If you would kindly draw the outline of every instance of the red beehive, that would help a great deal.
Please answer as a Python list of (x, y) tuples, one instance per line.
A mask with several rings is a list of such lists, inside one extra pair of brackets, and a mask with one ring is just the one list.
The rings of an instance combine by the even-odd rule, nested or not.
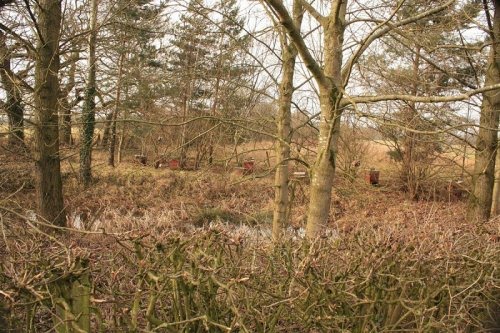
[(378, 185), (379, 183), (379, 181), (380, 171), (372, 169), (371, 170), (367, 170), (365, 176), (366, 182), (370, 184), (371, 185)]
[(245, 174), (249, 174), (253, 173), (255, 164), (254, 161), (255, 160), (248, 160), (243, 162), (243, 166)]
[(180, 167), (180, 161), (177, 159), (173, 159), (168, 162), (168, 164), (169, 168), (173, 170), (181, 168)]

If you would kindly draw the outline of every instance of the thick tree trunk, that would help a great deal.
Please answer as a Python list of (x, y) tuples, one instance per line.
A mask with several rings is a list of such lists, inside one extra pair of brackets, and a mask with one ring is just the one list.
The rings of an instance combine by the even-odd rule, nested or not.
[(24, 145), (24, 110), (21, 103), (21, 97), (19, 87), (16, 87), (14, 74), (11, 69), (11, 64), (6, 43), (6, 38), (2, 31), (0, 31), (0, 78), (3, 86), (6, 92), (7, 101), (6, 106), (6, 111), (8, 119), (9, 132), (8, 137), (8, 144), (11, 146)]
[[(489, 219), (491, 210), (494, 182), (495, 164), (497, 148), (500, 105), (500, 92), (497, 90), (487, 92), (483, 93), (483, 99), (481, 109), (479, 134), (477, 138), (474, 170), (473, 177), (473, 188), (469, 202), (468, 217), (478, 221), (485, 221)], [(485, 86), (487, 86), (500, 83), (500, 0), (493, 1), (494, 6), (494, 10), (492, 38), (492, 44), (489, 55), (485, 82)]]
[(118, 69), (117, 88), (115, 102), (115, 107), (112, 113), (112, 117), (110, 125), (109, 153), (108, 160), (108, 165), (114, 167), (115, 165), (116, 136), (116, 126), (116, 122), (119, 110), (120, 109), (122, 84), (123, 64), (125, 57), (125, 53), (122, 53), (119, 60)]
[(338, 109), (338, 103), (341, 97), (340, 90), (343, 84), (341, 71), (346, 9), (347, 1), (336, 0), (332, 2), (332, 11), (325, 27), (324, 40), (324, 72), (327, 82), (318, 82), (320, 95), (320, 106), (321, 110), (318, 141), (318, 148), (316, 160), (311, 170), (312, 174), (310, 193), (310, 199), (307, 218), (306, 234), (307, 238), (314, 238), (325, 227), (329, 217), (332, 189), (335, 170), (335, 161), (340, 131), (340, 126), (342, 110)]
[[(289, 210), (289, 166), (291, 135), (291, 106), (294, 89), (293, 83), (296, 59), (297, 55), (297, 50), (291, 41), (287, 43), (287, 38), (282, 37), (282, 75), (279, 93), (280, 93), (277, 118), (277, 134), (278, 138), (276, 145), (277, 168), (275, 174), (275, 179), (274, 183), (275, 191), (272, 232), (273, 241), (279, 240), (288, 222)], [(302, 7), (299, 0), (295, 0), (293, 7), (294, 22), (299, 30), (302, 20)]]
[(92, 147), (95, 125), (95, 107), (96, 85), (96, 42), (97, 28), (96, 24), (97, 16), (98, 0), (92, 0), (91, 4), (90, 33), (88, 43), (89, 50), (88, 67), (87, 87), (86, 88), (84, 106), (82, 114), (82, 129), (81, 138), (80, 161), (80, 178), (84, 186), (87, 187), (91, 184), (92, 178), (91, 166), (92, 160)]
[(312, 175), (310, 193), (310, 199), (307, 218), (306, 235), (309, 239), (317, 236), (320, 231), (324, 229), (328, 220), (329, 216), (333, 183), (335, 172), (335, 165), (336, 151), (340, 134), (341, 113), (334, 108), (339, 94), (333, 89), (320, 89), (320, 98), (321, 114), (320, 127), (317, 157), (312, 169)]
[(37, 46), (37, 52), (35, 70), (35, 119), (36, 123), (34, 137), (35, 137), (36, 185), (38, 212), (40, 216), (49, 222), (61, 226), (65, 226), (65, 218), (63, 201), (62, 182), (60, 168), (58, 124), (58, 115), (57, 110), (59, 86), (58, 78), (59, 64), (59, 37), (61, 22), (61, 5), (60, 1), (40, 0), (38, 4), (38, 30), (40, 34)]

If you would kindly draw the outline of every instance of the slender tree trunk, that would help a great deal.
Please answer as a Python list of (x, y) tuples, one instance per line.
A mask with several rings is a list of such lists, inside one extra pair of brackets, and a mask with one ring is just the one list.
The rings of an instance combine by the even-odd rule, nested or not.
[[(500, 102), (500, 92), (497, 90), (483, 93), (483, 99), (481, 109), (479, 134), (477, 138), (474, 170), (473, 177), (473, 188), (469, 202), (468, 213), (468, 218), (480, 221), (486, 221), (490, 217), (493, 193), (495, 166), (498, 138), (498, 134)], [(485, 86), (487, 86), (500, 83), (500, 0), (494, 0), (494, 16), (492, 22), (493, 29), (492, 34), (492, 44), (489, 55), (485, 82)]]
[[(291, 135), (291, 106), (294, 89), (293, 82), (297, 50), (292, 42), (287, 42), (286, 33), (283, 31), (282, 44), (282, 76), (280, 84), (280, 93), (277, 118), (277, 135), (279, 139), (276, 143), (277, 168), (275, 174), (275, 179), (274, 183), (275, 191), (272, 232), (273, 241), (279, 240), (288, 222), (289, 211), (289, 166)], [(299, 0), (295, 0), (293, 6), (294, 23), (299, 30), (302, 20), (302, 7)]]
[(84, 106), (82, 114), (82, 131), (81, 138), (80, 161), (80, 178), (84, 186), (88, 188), (91, 183), (92, 179), (91, 165), (92, 161), (92, 147), (95, 125), (95, 107), (96, 85), (96, 42), (97, 28), (96, 24), (97, 20), (98, 0), (91, 0), (90, 33), (88, 43), (89, 50), (87, 88), (86, 88)]
[[(127, 137), (127, 123), (123, 122), (121, 127), (122, 127), (119, 137), (118, 142), (118, 144), (117, 149), (118, 147), (117, 156), (117, 162), (119, 165), (122, 161), (123, 155), (124, 148), (125, 149)], [(124, 111), (123, 117), (124, 119), (128, 119), (129, 115), (128, 108), (125, 108)], [(128, 88), (126, 85), (125, 90), (125, 101), (127, 101), (129, 96), (128, 93)]]
[(79, 58), (79, 51), (74, 51), (71, 57), (71, 63), (69, 71), (67, 75), (68, 81), (67, 85), (64, 88), (60, 87), (59, 106), (59, 136), (60, 144), (69, 146), (73, 144), (72, 135), (72, 129), (71, 110), (74, 105), (80, 100), (78, 96), (76, 97), (75, 101), (71, 103), (69, 99), (69, 94), (73, 89), (75, 85), (76, 63)]
[[(185, 168), (186, 164), (187, 154), (187, 149), (186, 145), (187, 141), (187, 125), (183, 123), (181, 130), (180, 154), (180, 162), (181, 168)], [(188, 109), (188, 105), (189, 101), (188, 97), (188, 93), (187, 91), (184, 97), (183, 95), (182, 106), (182, 117), (181, 121), (184, 123), (187, 119)]]
[(40, 34), (38, 38), (35, 71), (35, 120), (36, 124), (34, 133), (35, 141), (36, 190), (39, 215), (46, 220), (57, 225), (64, 226), (65, 220), (59, 150), (58, 119), (57, 109), (59, 86), (58, 78), (59, 66), (59, 38), (61, 22), (61, 1), (41, 0), (38, 3), (38, 30)]
[[(410, 130), (406, 130), (404, 133), (402, 157), (402, 179), (406, 188), (408, 197), (414, 200), (418, 199), (420, 188), (420, 181), (419, 172), (417, 150), (418, 135)], [(408, 102), (408, 106), (403, 110), (404, 114), (403, 116), (406, 124), (409, 128), (416, 128), (414, 124), (418, 124), (418, 114), (415, 102)], [(420, 47), (417, 47), (413, 61), (413, 65), (412, 72), (414, 80), (412, 86), (412, 95), (418, 96), (418, 80), (420, 61)]]
[[(317, 156), (311, 171), (312, 175), (310, 191), (310, 199), (307, 218), (306, 234), (307, 238), (314, 238), (325, 227), (329, 217), (332, 189), (335, 170), (335, 161), (340, 131), (341, 116), (342, 112), (337, 105), (341, 97), (340, 90), (343, 84), (341, 71), (346, 9), (347, 1), (335, 0), (332, 3), (332, 13), (328, 23), (325, 28), (324, 39), (324, 73), (328, 81), (320, 84), (319, 90), (320, 96), (320, 118)], [(333, 8), (338, 8), (337, 13)]]
[(60, 141), (61, 145), (65, 145), (70, 146), (73, 144), (72, 133), (72, 127), (71, 110), (70, 105), (67, 98), (63, 98), (60, 102), (59, 106), (61, 111), (59, 116), (60, 118), (60, 125), (59, 131)]
[(116, 123), (117, 117), (120, 107), (121, 99), (123, 64), (125, 57), (125, 53), (122, 53), (119, 60), (118, 69), (117, 88), (115, 102), (115, 107), (112, 113), (112, 117), (110, 125), (110, 139), (109, 148), (108, 165), (115, 167), (115, 160), (116, 136)]
[[(214, 99), (211, 107), (210, 116), (215, 117), (217, 110), (219, 97), (220, 81), (220, 71), (217, 75), (215, 87), (214, 92)], [(213, 157), (215, 141), (215, 137), (218, 135), (213, 131), (209, 134), (208, 161), (208, 165), (212, 165), (213, 161)], [(212, 124), (212, 121), (208, 122)], [(220, 63), (219, 61), (219, 66), (221, 66)]]
[(107, 147), (109, 142), (110, 132), (111, 125), (113, 117), (113, 112), (114, 111), (110, 112), (106, 115), (105, 120), (104, 126), (102, 139), (101, 144), (102, 147)]
[(9, 132), (8, 137), (8, 144), (11, 146), (24, 145), (24, 110), (21, 103), (21, 97), (19, 87), (16, 87), (14, 74), (11, 69), (11, 64), (6, 43), (6, 38), (3, 32), (0, 30), (0, 78), (3, 86), (6, 92), (7, 101), (6, 106), (6, 111), (8, 119)]
[(495, 180), (494, 185), (492, 197), (493, 196), (492, 202), (491, 215), (491, 216), (495, 217), (495, 216), (499, 215), (500, 211), (499, 209), (500, 207), (500, 155), (498, 152), (498, 146), (497, 149), (495, 168), (496, 170), (495, 173)]

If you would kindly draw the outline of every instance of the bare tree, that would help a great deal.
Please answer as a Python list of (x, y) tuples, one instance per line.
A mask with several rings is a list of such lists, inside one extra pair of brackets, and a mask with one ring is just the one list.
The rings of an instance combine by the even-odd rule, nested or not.
[(38, 210), (39, 215), (49, 222), (62, 226), (66, 224), (65, 220), (59, 150), (58, 121), (58, 114), (57, 109), (59, 85), (58, 77), (59, 67), (59, 43), (61, 20), (61, 5), (60, 1), (40, 0), (37, 4), (37, 38), (35, 74), (35, 111), (36, 125), (34, 130), (35, 142), (36, 187)]
[(494, 89), (499, 87), (489, 85), (482, 89), (477, 89), (460, 95), (448, 96), (415, 96), (411, 94), (395, 94), (356, 96), (349, 96), (345, 90), (351, 79), (352, 73), (361, 56), (368, 50), (373, 43), (390, 32), (429, 16), (449, 9), (456, 2), (452, 0), (443, 2), (426, 11), (420, 12), (401, 19), (395, 19), (395, 15), (401, 8), (405, 1), (401, 1), (392, 9), (386, 8), (383, 12), (389, 15), (384, 19), (369, 18), (365, 20), (354, 18), (354, 21), (369, 22), (374, 25), (353, 49), (348, 59), (343, 60), (344, 38), (346, 27), (354, 22), (347, 21), (347, 0), (334, 0), (330, 2), (328, 14), (324, 15), (305, 0), (300, 1), (308, 13), (319, 22), (323, 33), (323, 58), (321, 62), (313, 56), (308, 47), (305, 39), (300, 33), (294, 23), (288, 11), (281, 0), (268, 0), (264, 2), (269, 6), (286, 30), (289, 36), (293, 41), (305, 65), (314, 78), (318, 87), (320, 107), (319, 120), (319, 134), (316, 160), (311, 170), (312, 176), (306, 232), (308, 237), (315, 237), (321, 229), (325, 226), (329, 216), (333, 181), (335, 170), (336, 149), (339, 137), (341, 118), (344, 109), (348, 106), (382, 101), (403, 100), (410, 102), (433, 103), (447, 102), (468, 99), (473, 95)]

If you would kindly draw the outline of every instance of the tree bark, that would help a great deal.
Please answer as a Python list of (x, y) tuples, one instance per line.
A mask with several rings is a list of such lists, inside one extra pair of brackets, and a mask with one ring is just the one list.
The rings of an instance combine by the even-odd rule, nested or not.
[[(469, 202), (468, 213), (468, 218), (482, 222), (488, 220), (490, 216), (492, 203), (494, 182), (495, 164), (497, 148), (500, 105), (500, 94), (499, 90), (491, 90), (483, 93), (483, 98), (480, 117), (480, 126), (476, 143), (476, 148), (475, 161), (472, 184), (473, 182), (473, 187)], [(488, 86), (500, 83), (500, 0), (493, 0), (494, 14), (492, 25), (493, 31), (491, 31), (492, 43), (489, 55), (486, 73), (485, 86)]]
[(92, 178), (91, 166), (92, 160), (92, 148), (95, 125), (95, 113), (96, 81), (96, 48), (97, 26), (96, 27), (97, 18), (98, 0), (91, 0), (90, 27), (90, 33), (88, 43), (89, 52), (87, 85), (85, 95), (84, 107), (82, 114), (82, 129), (81, 138), (80, 161), (80, 177), (81, 181), (86, 189), (91, 184)]
[[(272, 232), (273, 241), (278, 241), (281, 237), (285, 228), (288, 223), (289, 209), (289, 166), (291, 135), (291, 106), (294, 89), (293, 81), (297, 54), (297, 50), (291, 41), (287, 42), (286, 33), (283, 31), (282, 44), (282, 76), (279, 89), (280, 94), (279, 98), (277, 120), (277, 135), (278, 139), (276, 143), (277, 168), (275, 174), (275, 179), (274, 183), (275, 191)], [(293, 13), (295, 26), (299, 29), (302, 21), (303, 11), (301, 6), (299, 0), (295, 0), (293, 6)]]
[(110, 134), (111, 123), (113, 118), (113, 111), (107, 114), (105, 118), (103, 133), (101, 144), (102, 147), (107, 147), (109, 142)]
[(78, 51), (72, 52), (70, 68), (67, 75), (68, 79), (68, 83), (64, 88), (60, 87), (59, 106), (59, 136), (60, 144), (69, 146), (73, 144), (72, 131), (72, 127), (71, 110), (73, 106), (77, 104), (80, 100), (78, 95), (74, 101), (70, 102), (69, 95), (75, 86), (76, 63), (79, 59), (79, 55)]
[(329, 217), (333, 182), (335, 171), (335, 162), (340, 130), (342, 109), (338, 107), (341, 97), (340, 90), (343, 84), (341, 71), (346, 9), (347, 1), (333, 0), (331, 7), (331, 12), (327, 23), (324, 27), (324, 43), (325, 49), (324, 54), (324, 67), (323, 71), (325, 78), (324, 82), (317, 80), (319, 86), (320, 100), (320, 118), (317, 156), (311, 171), (312, 175), (310, 193), (310, 199), (307, 218), (306, 234), (307, 238), (314, 238), (325, 227)]
[(334, 175), (336, 169), (335, 160), (340, 132), (341, 116), (341, 112), (335, 109), (335, 105), (338, 98), (338, 92), (333, 89), (328, 89), (320, 88), (320, 98), (321, 116), (319, 134), (318, 151), (316, 159), (311, 171), (312, 175), (310, 193), (310, 199), (307, 217), (306, 236), (309, 238), (315, 238), (321, 230), (326, 226), (329, 216)]
[(9, 132), (8, 137), (8, 142), (9, 146), (24, 145), (24, 110), (21, 101), (22, 101), (20, 93), (19, 87), (16, 87), (15, 81), (15, 77), (11, 69), (10, 57), (8, 53), (5, 34), (0, 29), (0, 76), (1, 82), (6, 92), (7, 101), (6, 106), (6, 111), (8, 119), (8, 128)]
[(50, 223), (61, 226), (65, 225), (65, 220), (59, 150), (58, 119), (57, 109), (59, 86), (58, 78), (59, 66), (59, 41), (61, 21), (61, 5), (60, 1), (40, 0), (38, 4), (38, 38), (35, 69), (35, 128), (34, 132), (35, 144), (36, 187), (38, 210), (38, 214)]
[(495, 216), (499, 215), (500, 211), (499, 209), (500, 199), (500, 155), (498, 152), (498, 148), (497, 150), (495, 168), (496, 169), (495, 174), (495, 180), (493, 190), (492, 199), (491, 216), (495, 217)]
[(305, 8), (322, 26), (324, 30), (324, 60), (322, 66), (314, 59), (296, 26), (283, 4), (281, 0), (266, 0), (267, 4), (271, 7), (292, 40), (305, 65), (314, 78), (319, 88), (320, 110), (320, 118), (317, 156), (314, 164), (311, 168), (311, 175), (310, 200), (307, 217), (306, 235), (309, 239), (316, 237), (321, 229), (326, 225), (329, 216), (333, 181), (335, 170), (335, 160), (340, 131), (340, 123), (342, 111), (340, 104), (343, 89), (342, 56), (347, 0), (332, 0), (331, 3), (329, 16), (323, 16), (317, 12), (305, 1), (300, 1)]
[(125, 57), (124, 51), (120, 56), (118, 67), (117, 89), (116, 94), (115, 103), (115, 107), (112, 112), (112, 117), (110, 127), (110, 131), (108, 165), (114, 167), (115, 165), (116, 136), (117, 136), (116, 125), (117, 118), (120, 107), (121, 99), (123, 64)]
[[(408, 195), (410, 199), (414, 200), (418, 199), (420, 188), (419, 168), (418, 163), (420, 162), (416, 150), (419, 139), (417, 134), (410, 130), (404, 130), (403, 148), (402, 155), (402, 165), (401, 176)], [(417, 107), (416, 102), (410, 101), (403, 111), (403, 119), (408, 127), (411, 129), (415, 128), (418, 116)], [(412, 86), (412, 95), (418, 96), (418, 79), (420, 63), (420, 47), (416, 47), (415, 56), (413, 60), (412, 74), (414, 79)]]

